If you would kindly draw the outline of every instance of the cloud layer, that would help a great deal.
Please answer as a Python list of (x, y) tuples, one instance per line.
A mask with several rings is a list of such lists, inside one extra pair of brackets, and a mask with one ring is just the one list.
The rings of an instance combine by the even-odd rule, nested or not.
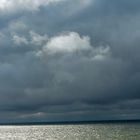
[(33, 11), (40, 10), (38, 9), (42, 6), (45, 6), (49, 4), (58, 2), (63, 1), (65, 0), (1, 0), (0, 3), (0, 11), (3, 12), (10, 12), (8, 13), (13, 12), (20, 11), (22, 10)]
[(139, 54), (140, 50), (139, 45), (139, 38), (140, 34), (139, 30), (140, 12), (139, 8), (140, 4), (138, 0), (134, 1), (128, 0), (82, 0), (69, 0), (24, 0), (13, 0), (9, 1), (5, 0), (1, 0), (0, 5), (0, 78), (0, 121), (50, 121), (73, 120), (86, 120), (109, 119), (138, 119), (140, 116), (140, 98), (139, 89), (140, 75)]

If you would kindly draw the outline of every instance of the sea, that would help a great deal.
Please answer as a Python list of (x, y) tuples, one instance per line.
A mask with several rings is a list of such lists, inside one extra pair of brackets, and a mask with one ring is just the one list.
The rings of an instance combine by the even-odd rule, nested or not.
[(85, 124), (56, 124), (50, 125), (52, 124), (36, 125), (0, 125), (0, 140), (140, 140), (140, 123), (93, 123)]

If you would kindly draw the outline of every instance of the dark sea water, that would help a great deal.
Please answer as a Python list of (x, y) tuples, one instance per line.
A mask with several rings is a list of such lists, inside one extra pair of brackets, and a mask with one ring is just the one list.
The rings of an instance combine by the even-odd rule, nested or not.
[(11, 126), (0, 126), (0, 140), (140, 140), (140, 123), (114, 123), (116, 124), (112, 123), (107, 124), (92, 124), (72, 125), (30, 125), (22, 126), (24, 125), (18, 126), (15, 125)]

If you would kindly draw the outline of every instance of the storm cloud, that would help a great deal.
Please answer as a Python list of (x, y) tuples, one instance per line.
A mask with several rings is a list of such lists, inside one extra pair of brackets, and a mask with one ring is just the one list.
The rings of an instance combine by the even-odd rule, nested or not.
[(1, 0), (0, 5), (0, 117), (0, 122), (13, 121), (62, 121), (71, 120), (124, 119), (140, 119), (140, 61), (140, 54), (139, 42), (140, 33), (139, 29), (140, 21), (140, 12), (139, 8), (140, 4), (138, 0), (87, 0), (33, 0), (20, 1), (12, 0)]

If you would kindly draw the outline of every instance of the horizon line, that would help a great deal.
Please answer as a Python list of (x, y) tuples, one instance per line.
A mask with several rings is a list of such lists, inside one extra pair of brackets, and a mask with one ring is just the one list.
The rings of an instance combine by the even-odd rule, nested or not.
[(28, 122), (30, 121), (24, 122), (0, 122), (0, 125), (63, 125), (74, 124), (72, 125), (77, 124), (93, 124), (108, 123), (128, 123), (139, 122), (140, 124), (140, 119), (131, 119), (125, 120), (127, 119), (123, 120), (119, 120), (119, 119), (117, 120), (93, 120), (83, 121), (85, 120), (81, 121), (49, 121), (51, 122), (43, 121), (34, 121), (30, 122), (32, 121)]

